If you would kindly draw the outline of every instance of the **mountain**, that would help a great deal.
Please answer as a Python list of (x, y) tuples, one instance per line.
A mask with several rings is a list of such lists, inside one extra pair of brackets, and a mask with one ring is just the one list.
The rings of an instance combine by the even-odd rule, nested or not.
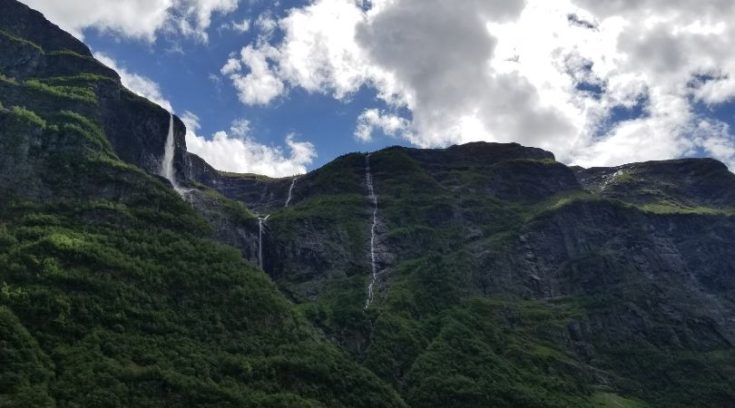
[[(117, 75), (93, 59), (86, 47), (48, 22), (39, 14), (14, 1), (0, 0), (0, 199), (0, 406), (136, 406), (288, 407), (361, 406), (405, 407), (405, 403), (392, 388), (329, 342), (279, 292), (266, 275), (242, 259), (238, 252), (216, 242), (206, 222), (171, 189), (167, 181), (156, 176), (167, 135), (169, 113), (123, 88)], [(177, 120), (177, 142), (183, 143), (183, 125)]]
[(324, 334), (397, 389), (411, 407), (464, 406), (592, 406), (727, 407), (735, 401), (733, 382), (735, 325), (733, 321), (735, 176), (716, 160), (700, 159), (642, 163), (603, 169), (570, 168), (555, 161), (551, 153), (519, 146), (482, 143), (437, 150), (391, 148), (369, 155), (371, 174), (378, 201), (375, 245), (378, 276), (373, 303), (364, 311), (371, 274), (370, 253), (372, 208), (366, 185), (366, 155), (350, 154), (296, 180), (289, 208), (284, 208), (290, 181), (229, 175), (203, 180), (232, 199), (248, 198), (248, 206), (270, 216), (264, 242), (264, 270)]
[[(510, 407), (731, 407), (735, 402), (735, 179), (723, 164), (711, 159), (686, 159), (587, 169), (562, 165), (548, 152), (515, 144), (476, 143), (436, 150), (393, 147), (369, 154), (348, 154), (306, 175), (285, 179), (219, 172), (186, 150), (184, 124), (165, 110), (123, 88), (117, 74), (94, 59), (86, 46), (16, 0), (0, 1), (0, 406)], [(172, 123), (174, 183), (160, 176)]]

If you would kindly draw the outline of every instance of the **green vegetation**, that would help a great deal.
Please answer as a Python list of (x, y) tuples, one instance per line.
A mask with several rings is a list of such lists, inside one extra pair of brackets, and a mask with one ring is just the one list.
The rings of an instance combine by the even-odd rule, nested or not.
[[(11, 108), (0, 110), (0, 252), (0, 405), (5, 407), (48, 406), (92, 406), (331, 407), (405, 407), (395, 391), (321, 336), (277, 290), (266, 275), (243, 261), (239, 253), (212, 240), (210, 226), (160, 180), (117, 158), (100, 122), (96, 82), (108, 79), (91, 73), (15, 82), (3, 76), (2, 104)], [(254, 218), (247, 208), (210, 190), (205, 195), (243, 221)], [(59, 57), (78, 55), (57, 52)]]
[(54, 86), (89, 86), (101, 81), (116, 83), (115, 79), (110, 77), (91, 73), (80, 73), (69, 76), (63, 76), (47, 78), (44, 78), (43, 81), (48, 84)]
[(6, 76), (1, 73), (0, 74), (0, 81), (4, 82), (11, 85), (17, 85), (17, 81), (14, 79)]
[(4, 381), (18, 385), (8, 388), (7, 400), (18, 406), (38, 394), (61, 405), (76, 404), (87, 406), (100, 403), (129, 406), (192, 405), (231, 406), (374, 406), (401, 406), (396, 395), (313, 333), (276, 291), (265, 276), (243, 263), (235, 252), (194, 235), (185, 227), (174, 231), (149, 220), (135, 220), (134, 210), (118, 203), (97, 202), (81, 208), (45, 207), (6, 209), (3, 220), (15, 219), (4, 228), (0, 261), (2, 288), (0, 316), (15, 319), (12, 334), (30, 338), (20, 344), (25, 347), (39, 343), (35, 350), (17, 352), (18, 366), (3, 365), (2, 375), (28, 376)]
[(43, 54), (43, 50), (41, 47), (34, 43), (25, 39), (16, 36), (4, 30), (0, 29), (0, 39), (6, 40), (24, 45), (25, 46), (29, 46), (35, 49), (39, 52)]
[(200, 185), (196, 187), (198, 191), (203, 193), (200, 197), (200, 199), (204, 198), (209, 202), (203, 207), (211, 207), (223, 212), (230, 219), (239, 224), (255, 220), (257, 218), (243, 203), (226, 199), (225, 197), (215, 190)]
[[(545, 234), (551, 248), (564, 237), (552, 235), (556, 228), (585, 236), (603, 228), (625, 228), (635, 243), (638, 223), (669, 223), (666, 217), (678, 214), (728, 216), (732, 213), (707, 204), (664, 212), (652, 202), (643, 203), (562, 186), (557, 193), (524, 196), (507, 189), (508, 170), (521, 173), (512, 177), (511, 188), (538, 190), (536, 176), (544, 171), (568, 180), (565, 168), (552, 160), (513, 160), (509, 163), (455, 167), (420, 163), (400, 149), (391, 148), (370, 156), (376, 190), (379, 196), (380, 240), (395, 255), (370, 308), (364, 311), (369, 272), (368, 253), (370, 214), (364, 183), (364, 155), (348, 155), (301, 179), (314, 194), (271, 216), (269, 247), (288, 248), (301, 241), (318, 241), (328, 260), (349, 259), (338, 272), (325, 267), (302, 276), (296, 273), (320, 263), (311, 255), (301, 258), (297, 252), (274, 252), (269, 256), (277, 258), (274, 274), (281, 289), (294, 297), (306, 317), (357, 360), (394, 387), (411, 407), (518, 407), (649, 407), (726, 406), (735, 396), (728, 388), (733, 351), (718, 345), (718, 362), (702, 353), (687, 353), (688, 362), (681, 361), (663, 333), (688, 331), (677, 322), (661, 320), (650, 331), (627, 327), (631, 322), (607, 322), (603, 316), (621, 316), (633, 320), (637, 314), (661, 316), (663, 312), (636, 305), (634, 313), (622, 306), (670, 301), (650, 294), (666, 290), (651, 284), (635, 268), (621, 263), (614, 250), (602, 250), (563, 262), (553, 277), (567, 290), (580, 292), (546, 299), (530, 289), (544, 283), (544, 276), (532, 276), (514, 253), (528, 254), (519, 238), (532, 233)], [(596, 332), (580, 334), (580, 322), (606, 321)], [(595, 225), (597, 213), (614, 220), (610, 225)], [(696, 311), (696, 305), (684, 303), (676, 307)], [(619, 339), (607, 337), (606, 329), (615, 332)], [(355, 235), (343, 234), (347, 228), (355, 228)], [(312, 245), (299, 246), (314, 252)]]
[[(47, 71), (0, 76), (0, 407), (138, 406), (143, 407), (416, 407), (644, 408), (730, 407), (735, 399), (735, 354), (727, 321), (733, 297), (733, 214), (728, 177), (712, 162), (685, 163), (649, 170), (646, 163), (624, 171), (593, 193), (581, 189), (573, 171), (542, 153), (524, 155), (519, 145), (493, 154), (488, 146), (454, 147), (439, 154), (391, 147), (370, 156), (378, 201), (377, 247), (379, 275), (373, 303), (365, 310), (370, 270), (371, 204), (365, 194), (365, 154), (345, 155), (297, 181), (297, 198), (288, 208), (274, 207), (285, 181), (254, 175), (223, 174), (228, 178), (267, 186), (269, 204), (234, 202), (208, 186), (191, 182), (195, 197), (185, 202), (164, 181), (130, 163), (153, 167), (160, 152), (150, 152), (149, 138), (169, 116), (162, 109), (127, 90), (90, 56), (64, 50), (45, 53), (41, 47), (0, 29), (0, 48), (31, 50)], [(244, 260), (238, 251), (213, 240), (222, 229), (243, 242), (242, 253), (252, 252), (256, 218), (248, 206), (271, 213), (264, 236), (265, 267), (270, 277)], [(119, 124), (145, 123), (135, 131)]]
[(11, 108), (11, 112), (22, 121), (24, 121), (34, 125), (42, 129), (46, 127), (46, 121), (41, 118), (34, 112), (29, 110), (22, 107), (15, 106)]
[(89, 56), (85, 56), (73, 51), (66, 49), (62, 50), (51, 51), (47, 53), (45, 53), (49, 56), (69, 56), (77, 58), (92, 60), (94, 60), (94, 58)]
[(52, 86), (38, 80), (33, 79), (24, 81), (25, 86), (35, 91), (49, 94), (55, 97), (62, 98), (66, 98), (91, 104), (96, 103), (96, 96), (93, 90), (75, 86)]
[(581, 202), (596, 203), (607, 203), (611, 205), (622, 206), (629, 208), (633, 208), (648, 213), (665, 215), (670, 214), (720, 215), (723, 216), (731, 216), (735, 215), (735, 208), (728, 208), (700, 205), (692, 206), (662, 198), (656, 201), (651, 201), (643, 203), (635, 203), (627, 202), (617, 199), (606, 198), (600, 194), (596, 194), (585, 191), (578, 191), (576, 192), (566, 193), (555, 196), (541, 203), (529, 207), (525, 207), (525, 214), (528, 219), (544, 214), (551, 214), (565, 206), (577, 204)]
[(77, 113), (69, 111), (60, 111), (54, 118), (55, 122), (62, 127), (79, 132), (84, 138), (97, 145), (97, 148), (111, 155), (114, 155), (113, 149), (104, 134), (101, 128), (95, 123), (83, 116)]
[(267, 183), (271, 183), (275, 181), (273, 178), (263, 175), (247, 173), (235, 173), (223, 171), (218, 172), (225, 176), (244, 179), (248, 179), (255, 180), (259, 182)]
[(706, 207), (707, 206), (693, 206), (695, 207), (685, 206), (677, 203), (663, 202), (658, 203), (648, 203), (638, 206), (641, 210), (648, 212), (659, 214), (686, 214), (709, 215), (719, 215), (730, 216), (735, 215), (735, 209)]
[(402, 390), (407, 402), (413, 407), (460, 406), (532, 406), (545, 407), (586, 406), (590, 390), (584, 386), (588, 373), (569, 353), (556, 345), (551, 334), (565, 326), (576, 311), (568, 306), (526, 301), (470, 297), (461, 289), (465, 271), (460, 256), (448, 262), (437, 256), (405, 263), (398, 272), (384, 301), (374, 313), (376, 317), (371, 343), (364, 364)]

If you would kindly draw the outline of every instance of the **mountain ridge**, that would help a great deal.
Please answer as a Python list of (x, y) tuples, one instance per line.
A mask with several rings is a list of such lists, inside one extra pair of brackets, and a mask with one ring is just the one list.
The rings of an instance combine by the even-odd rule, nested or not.
[[(11, 406), (229, 406), (562, 407), (728, 407), (735, 401), (735, 216), (735, 177), (723, 164), (709, 159), (688, 159), (585, 169), (559, 164), (551, 153), (514, 144), (472, 143), (434, 151), (392, 146), (369, 155), (352, 152), (295, 179), (221, 173), (185, 149), (185, 126), (174, 117), (176, 179), (187, 191), (183, 200), (159, 174), (168, 130), (169, 112), (123, 89), (118, 76), (93, 60), (85, 46), (15, 0), (0, 0), (0, 193), (0, 389), (0, 404)], [(371, 179), (379, 204), (372, 203), (367, 179)], [(369, 284), (374, 283), (374, 300), (366, 307)]]

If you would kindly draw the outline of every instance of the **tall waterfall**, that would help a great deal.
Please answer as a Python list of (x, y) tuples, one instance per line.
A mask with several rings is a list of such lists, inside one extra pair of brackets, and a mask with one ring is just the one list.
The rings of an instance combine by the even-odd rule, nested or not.
[(271, 215), (267, 215), (265, 216), (258, 216), (259, 227), (258, 244), (258, 264), (261, 269), (263, 269), (264, 262), (263, 261), (263, 237), (264, 233), (265, 223)]
[(175, 153), (174, 126), (174, 121), (173, 114), (170, 114), (169, 128), (165, 146), (164, 156), (161, 164), (161, 168), (159, 174), (169, 180), (175, 190), (181, 195), (183, 195), (183, 189), (178, 184), (175, 177), (174, 161)]
[(298, 178), (297, 176), (294, 176), (288, 191), (288, 196), (284, 206), (284, 208), (288, 208), (289, 205), (292, 200), (293, 192), (296, 182)]
[(371, 280), (368, 286), (368, 293), (364, 309), (367, 309), (373, 301), (374, 293), (374, 288), (377, 278), (377, 272), (375, 248), (378, 205), (378, 198), (374, 192), (373, 179), (371, 172), (370, 161), (371, 154), (366, 154), (366, 183), (369, 195), (368, 197), (373, 207), (372, 216), (370, 247), (371, 267)]

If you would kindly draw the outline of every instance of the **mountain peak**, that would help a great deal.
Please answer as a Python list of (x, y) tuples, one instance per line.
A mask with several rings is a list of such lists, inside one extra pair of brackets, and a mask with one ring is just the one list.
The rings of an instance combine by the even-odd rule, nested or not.
[(554, 161), (555, 157), (553, 153), (537, 148), (523, 146), (517, 143), (471, 142), (465, 144), (453, 145), (446, 148), (432, 149), (424, 149), (395, 146), (390, 147), (384, 150), (401, 150), (416, 160), (429, 162), (433, 161), (437, 164), (447, 163), (473, 165), (489, 165), (511, 160), (545, 160)]
[(587, 169), (576, 168), (575, 171), (581, 184), (588, 190), (598, 192), (604, 196), (641, 204), (664, 201), (688, 207), (698, 207), (735, 208), (735, 176), (722, 162), (709, 158), (686, 158), (680, 159), (634, 163), (613, 167), (599, 167)]
[(0, 29), (6, 33), (33, 43), (49, 52), (56, 51), (70, 51), (82, 55), (91, 57), (91, 52), (86, 45), (48, 20), (39, 12), (15, 0), (0, 0)]

